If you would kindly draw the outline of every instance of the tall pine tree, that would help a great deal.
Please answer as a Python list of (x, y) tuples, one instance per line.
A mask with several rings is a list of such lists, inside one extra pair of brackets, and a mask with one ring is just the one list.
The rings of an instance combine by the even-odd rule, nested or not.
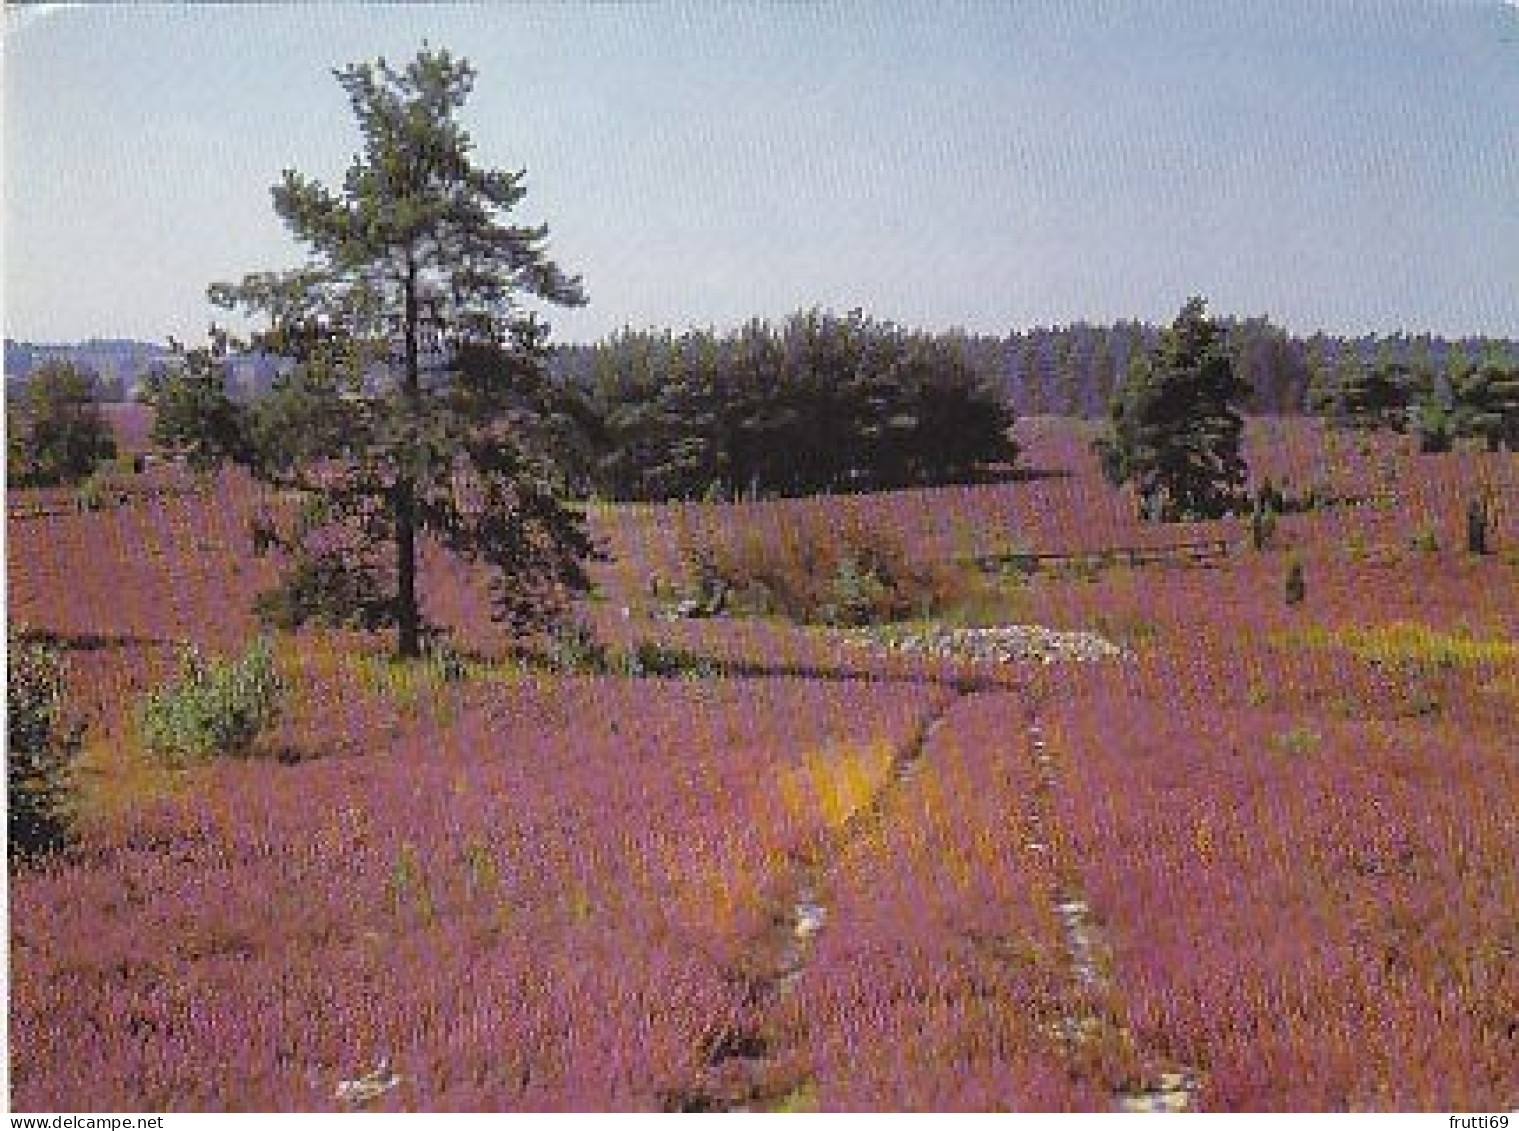
[(1094, 443), (1106, 477), (1115, 485), (1130, 484), (1137, 489), (1144, 515), (1169, 520), (1218, 517), (1237, 501), (1247, 473), (1242, 451), (1243, 422), (1239, 409), (1249, 394), (1249, 386), (1235, 375), (1223, 330), (1207, 316), (1203, 298), (1189, 298), (1173, 325), (1163, 332), (1158, 347), (1147, 356), (1136, 358), (1123, 385), (1110, 404), (1108, 428)]
[(305, 498), (299, 514), (263, 527), (258, 540), (285, 552), (291, 568), (275, 605), (290, 623), (316, 618), (395, 628), (400, 656), (419, 656), (426, 626), (417, 584), (421, 538), (491, 569), (497, 617), (520, 629), (542, 626), (588, 585), (583, 563), (596, 553), (579, 515), (559, 503), (563, 482), (550, 453), (555, 392), (545, 373), (547, 329), (524, 300), (576, 306), (586, 301), (578, 279), (566, 276), (545, 254), (546, 227), (515, 224), (508, 218), (524, 197), (523, 173), (481, 168), (457, 116), (472, 90), (475, 72), (466, 61), (425, 46), (415, 59), (399, 70), (382, 59), (338, 71), (364, 142), (336, 190), (289, 169), (272, 192), (275, 211), (309, 255), (303, 267), (211, 287), (212, 302), (263, 323), (252, 344), (295, 363), (270, 396), (249, 407), (230, 405), (215, 353), (203, 353), (157, 385), (160, 407), (193, 405), (194, 411), (164, 412), (160, 441), (204, 440), (209, 421), (221, 430), (212, 452), (247, 464), (260, 479)]

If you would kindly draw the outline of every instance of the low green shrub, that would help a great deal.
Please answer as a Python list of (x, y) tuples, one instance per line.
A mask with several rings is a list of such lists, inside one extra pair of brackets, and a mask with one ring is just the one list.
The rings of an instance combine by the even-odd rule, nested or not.
[(1492, 513), (1491, 500), (1485, 496), (1477, 496), (1469, 499), (1467, 511), (1467, 551), (1474, 555), (1486, 555), (1489, 550), (1489, 535), (1492, 524)]
[(1276, 736), (1273, 740), (1273, 747), (1280, 752), (1290, 756), (1303, 756), (1314, 752), (1319, 749), (1322, 743), (1321, 733), (1305, 725), (1300, 725)]
[(171, 757), (197, 759), (244, 752), (278, 719), (284, 686), (276, 667), (272, 645), (267, 638), (258, 638), (241, 656), (231, 659), (206, 659), (196, 649), (191, 651), (177, 680), (147, 695), (139, 705), (137, 717), (139, 735), (146, 748)]
[(579, 620), (572, 620), (556, 626), (547, 639), (543, 658), (550, 670), (561, 673), (603, 673), (609, 669), (609, 654), (605, 644), (600, 641), (591, 625)]
[(80, 730), (66, 723), (64, 707), (64, 669), (59, 655), (52, 649), (10, 634), (7, 684), (8, 849), (11, 866), (32, 864), (68, 845), (73, 829), (74, 789), (70, 770), (80, 748)]
[(1440, 551), (1440, 543), (1438, 534), (1432, 526), (1424, 525), (1417, 529), (1409, 539), (1409, 547), (1414, 550), (1425, 553), (1434, 553)]
[(117, 475), (109, 465), (101, 465), (78, 486), (75, 493), (75, 507), (78, 512), (94, 512), (118, 505), (125, 501), (126, 495), (120, 488)]
[(619, 674), (636, 677), (676, 677), (688, 679), (713, 679), (722, 674), (719, 665), (713, 660), (658, 642), (644, 640), (612, 656), (609, 662), (610, 670)]

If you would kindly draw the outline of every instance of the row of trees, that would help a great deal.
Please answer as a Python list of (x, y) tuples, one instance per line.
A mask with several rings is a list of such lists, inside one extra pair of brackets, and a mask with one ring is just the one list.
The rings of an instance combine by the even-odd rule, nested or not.
[(1491, 452), (1503, 446), (1519, 451), (1519, 365), (1506, 364), (1496, 356), (1477, 361), (1461, 357), (1456, 366), (1443, 372), (1390, 361), (1368, 366), (1348, 357), (1336, 371), (1315, 384), (1310, 394), (1310, 406), (1341, 427), (1416, 433), (1423, 452), (1448, 451), (1458, 438), (1480, 438)]
[[(914, 334), (860, 315), (799, 314), (777, 329), (758, 322), (731, 334), (621, 335), (594, 352), (590, 390), (548, 376), (547, 329), (528, 303), (578, 305), (585, 294), (545, 253), (546, 227), (512, 223), (525, 174), (480, 167), (457, 116), (472, 90), (474, 70), (448, 52), (425, 49), (403, 69), (380, 61), (338, 71), (364, 142), (336, 190), (290, 169), (272, 191), (275, 211), (308, 254), (304, 265), (211, 287), (211, 300), (262, 327), (245, 343), (219, 333), (152, 381), (156, 439), (204, 468), (234, 462), (300, 505), (272, 511), (256, 531), (256, 546), (285, 556), (285, 583), (270, 605), (288, 625), (311, 619), (394, 628), (400, 656), (420, 656), (426, 633), (417, 575), (421, 539), (492, 570), (497, 616), (520, 630), (552, 623), (588, 585), (585, 564), (597, 555), (580, 512), (563, 501), (574, 480), (621, 497), (652, 498), (749, 489), (790, 492), (936, 482), (1014, 458), (1010, 412), (980, 377), (974, 341)], [(1250, 394), (1225, 331), (1194, 298), (1151, 351), (1133, 353), (1097, 451), (1111, 480), (1136, 485), (1154, 517), (1209, 516), (1229, 506), (1244, 483), (1241, 409)], [(288, 361), (271, 394), (248, 404), (228, 392), (227, 358), (250, 349)], [(580, 458), (567, 478), (563, 454), (578, 438)]]
[(644, 499), (898, 487), (960, 479), (988, 464), (1012, 464), (1017, 452), (1009, 433), (1013, 417), (1003, 401), (983, 383), (955, 342), (875, 321), (857, 311), (841, 316), (814, 311), (796, 314), (779, 328), (758, 320), (727, 334), (705, 331), (676, 335), (626, 332), (593, 349), (590, 406), (594, 456), (584, 471), (595, 489), (614, 498)]
[[(1241, 373), (1228, 325), (1207, 317), (1205, 300), (1193, 297), (1151, 351), (1135, 358), (1126, 379), (1109, 400), (1107, 427), (1093, 445), (1109, 482), (1135, 488), (1145, 517), (1163, 521), (1216, 517), (1241, 506), (1248, 471), (1243, 454), (1243, 409), (1250, 401), (1253, 387)], [(1491, 357), (1477, 364), (1458, 357), (1459, 366), (1444, 376), (1391, 361), (1368, 367), (1349, 357), (1332, 376), (1322, 377), (1311, 387), (1310, 404), (1339, 427), (1416, 431), (1423, 451), (1448, 451), (1458, 437), (1480, 437), (1490, 450), (1519, 450), (1519, 368)]]

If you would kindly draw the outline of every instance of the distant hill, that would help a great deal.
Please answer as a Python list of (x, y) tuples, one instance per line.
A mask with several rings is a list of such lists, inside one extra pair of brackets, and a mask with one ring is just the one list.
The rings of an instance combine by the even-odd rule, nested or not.
[[(95, 339), (74, 343), (33, 343), (6, 338), (4, 342), (4, 370), (8, 393), (14, 383), (23, 383), (36, 369), (49, 362), (64, 361), (96, 375), (101, 399), (108, 401), (132, 401), (136, 387), (154, 368), (171, 360), (172, 352), (166, 345), (129, 339)], [(267, 390), (277, 371), (277, 359), (263, 355), (244, 355), (230, 359), (232, 389), (235, 394), (246, 397), (256, 396)]]
[(8, 387), (15, 381), (23, 381), (38, 368), (50, 362), (63, 361), (95, 374), (100, 382), (104, 399), (126, 400), (133, 385), (155, 365), (165, 360), (170, 353), (164, 345), (126, 339), (96, 339), (75, 343), (33, 343), (8, 339), (4, 340), (4, 372)]

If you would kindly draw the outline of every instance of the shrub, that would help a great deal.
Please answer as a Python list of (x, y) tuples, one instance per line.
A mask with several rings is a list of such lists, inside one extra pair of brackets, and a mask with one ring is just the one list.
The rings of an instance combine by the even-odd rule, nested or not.
[(76, 484), (87, 478), (100, 462), (114, 459), (117, 453), (110, 427), (93, 396), (93, 375), (67, 362), (53, 362), (43, 365), (30, 377), (14, 408), (7, 402), (7, 458), (9, 479), (14, 486), (46, 487)]
[(72, 833), (73, 788), (70, 770), (80, 745), (79, 731), (64, 721), (63, 668), (57, 653), (48, 647), (10, 637), (7, 680), (8, 846), (11, 864), (32, 864), (66, 845)]
[(1431, 553), (1438, 552), (1440, 548), (1438, 534), (1432, 526), (1425, 525), (1418, 528), (1409, 540), (1410, 548), (1420, 552)]
[(589, 349), (589, 363), (596, 376), (588, 422), (601, 441), (593, 477), (600, 492), (621, 499), (718, 499), (858, 490), (965, 480), (982, 468), (1013, 463), (1018, 451), (1010, 436), (1013, 414), (995, 387), (1000, 374), (974, 363), (960, 336), (918, 334), (855, 312), (842, 316), (816, 310), (798, 313), (778, 327), (755, 321), (733, 332), (691, 331), (684, 334), (623, 332)]
[(83, 512), (99, 511), (125, 501), (127, 495), (119, 489), (117, 476), (109, 466), (102, 465), (92, 472), (76, 490), (75, 499), (76, 510)]
[(1300, 560), (1294, 560), (1290, 563), (1285, 583), (1285, 599), (1287, 604), (1294, 607), (1302, 604), (1306, 597), (1306, 584), (1303, 565)]
[(1322, 743), (1321, 733), (1305, 725), (1300, 725), (1276, 736), (1272, 742), (1273, 748), (1289, 756), (1303, 756), (1314, 752), (1319, 749)]
[(1277, 523), (1275, 511), (1268, 507), (1257, 506), (1252, 512), (1251, 521), (1251, 538), (1252, 548), (1258, 552), (1262, 552), (1268, 548), (1274, 536)]
[(856, 520), (839, 522), (833, 514), (815, 514), (793, 521), (770, 539), (748, 527), (739, 532), (715, 524), (701, 531), (681, 530), (678, 535), (682, 556), (702, 590), (718, 589), (731, 595), (736, 606), (805, 623), (856, 626), (894, 621), (931, 613), (945, 607), (960, 589), (958, 577), (935, 565), (911, 560), (902, 545), (889, 533)]
[(609, 660), (607, 648), (597, 637), (592, 626), (581, 620), (570, 620), (554, 627), (547, 640), (545, 659), (551, 670), (563, 673), (602, 673), (608, 670)]
[(139, 733), (145, 747), (172, 757), (199, 758), (247, 752), (257, 737), (277, 720), (284, 685), (276, 669), (272, 646), (267, 638), (260, 638), (235, 660), (206, 659), (193, 649), (178, 680), (146, 696), (138, 711)]
[(675, 677), (687, 679), (713, 679), (721, 674), (720, 665), (712, 660), (659, 642), (644, 640), (619, 653), (609, 661), (610, 670), (623, 675), (638, 677)]
[(1485, 555), (1489, 548), (1489, 532), (1491, 524), (1491, 509), (1487, 499), (1481, 496), (1472, 498), (1469, 502), (1467, 512), (1467, 548), (1469, 553), (1476, 555)]

